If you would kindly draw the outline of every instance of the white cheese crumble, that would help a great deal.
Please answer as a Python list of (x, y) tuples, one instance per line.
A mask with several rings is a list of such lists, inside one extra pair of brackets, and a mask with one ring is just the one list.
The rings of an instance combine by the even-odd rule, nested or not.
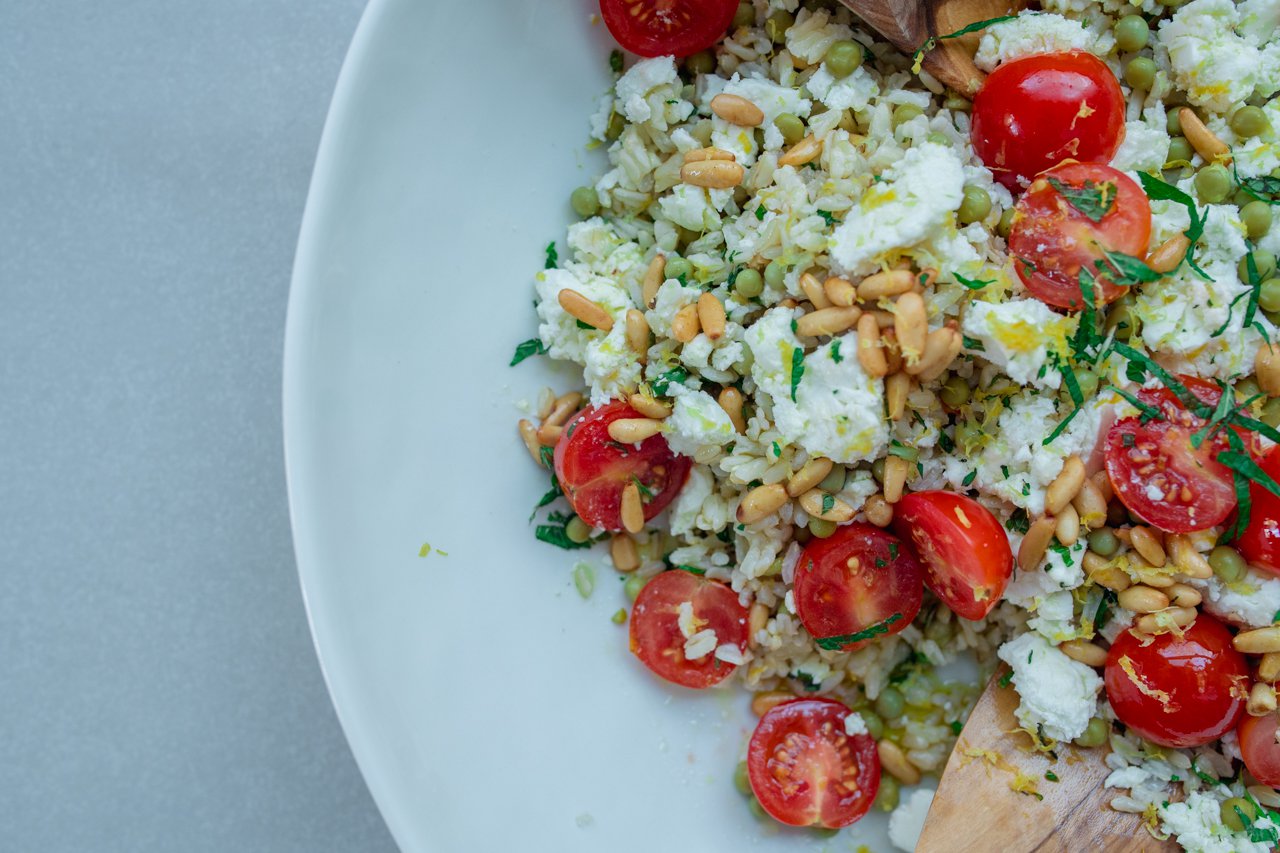
[(975, 63), (980, 69), (990, 72), (1000, 63), (1034, 54), (1075, 50), (1090, 50), (1096, 41), (1080, 21), (1069, 19), (1057, 14), (1021, 14), (1013, 20), (992, 25), (984, 31), (975, 57)]
[(909, 797), (898, 805), (890, 815), (888, 831), (890, 840), (897, 849), (910, 853), (915, 850), (935, 793), (933, 789), (917, 789), (912, 791)]
[(1124, 136), (1120, 146), (1110, 163), (1111, 167), (1124, 172), (1158, 172), (1167, 160), (1171, 140), (1164, 129), (1156, 127), (1144, 120), (1137, 119), (1126, 122)]
[(851, 712), (845, 719), (844, 723), (845, 733), (850, 736), (864, 735), (868, 733), (868, 729), (862, 716), (856, 712)]
[[(640, 366), (625, 338), (625, 313), (632, 305), (629, 295), (615, 280), (594, 274), (582, 265), (570, 264), (567, 269), (546, 269), (536, 275), (537, 311), (540, 320), (539, 335), (551, 357), (569, 359), (584, 366), (584, 380), (591, 386), (592, 405), (600, 405), (634, 390), (640, 379)], [(614, 320), (613, 328), (607, 333), (595, 328), (579, 329), (576, 319), (563, 310), (558, 301), (558, 293), (565, 288), (572, 288), (603, 307)]]
[(726, 412), (709, 393), (672, 386), (671, 392), (677, 394), (671, 416), (664, 421), (664, 433), (669, 446), (674, 452), (692, 457), (701, 449), (708, 447), (714, 448), (734, 440), (736, 432), (731, 420)]
[(1264, 572), (1250, 569), (1242, 580), (1229, 584), (1225, 583), (1215, 575), (1207, 579), (1188, 579), (1189, 583), (1201, 590), (1204, 595), (1203, 608), (1216, 617), (1240, 627), (1257, 628), (1271, 625), (1280, 609), (1280, 578)]
[(683, 85), (679, 77), (673, 56), (640, 60), (617, 80), (615, 88), (618, 111), (631, 122), (648, 123), (659, 130), (665, 130), (669, 125), (682, 121), (691, 115), (694, 108), (693, 104), (683, 99), (681, 94)]
[(1060, 371), (1051, 365), (1051, 354), (1061, 355), (1067, 351), (1067, 336), (1073, 331), (1077, 321), (1054, 311), (1038, 299), (1019, 299), (997, 304), (980, 301), (973, 302), (965, 313), (963, 327), (965, 334), (984, 343), (981, 355), (1002, 369), (1011, 379), (1022, 385), (1034, 385), (1041, 388), (1057, 389), (1062, 381)]
[(1177, 86), (1186, 91), (1190, 103), (1222, 113), (1254, 96), (1268, 97), (1280, 89), (1280, 41), (1262, 41), (1274, 33), (1275, 21), (1267, 27), (1265, 15), (1250, 19), (1244, 3), (1239, 6), (1230, 0), (1192, 0), (1160, 26), (1158, 37), (1167, 52)]
[(1022, 726), (1032, 731), (1038, 730), (1046, 737), (1056, 740), (1071, 740), (1082, 734), (1097, 710), (1097, 697), (1103, 682), (1093, 669), (1070, 658), (1037, 634), (1028, 632), (1001, 646), (997, 655), (1013, 669), (1012, 680), (1022, 700), (1015, 714)]
[[(1194, 791), (1187, 795), (1187, 800), (1157, 807), (1164, 831), (1175, 836), (1178, 842), (1190, 853), (1267, 853), (1271, 848), (1267, 843), (1250, 841), (1246, 834), (1233, 832), (1222, 823), (1219, 799), (1206, 794)], [(1261, 828), (1276, 828), (1269, 820), (1265, 818), (1254, 824)]]

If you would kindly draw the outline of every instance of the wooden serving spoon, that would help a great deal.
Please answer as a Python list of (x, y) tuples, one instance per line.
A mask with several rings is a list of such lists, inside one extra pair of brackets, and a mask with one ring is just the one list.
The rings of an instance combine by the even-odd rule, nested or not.
[[(1019, 699), (1013, 686), (1000, 686), (999, 681), (1008, 668), (1002, 667), (988, 684), (963, 729), (946, 766), (916, 849), (916, 853), (1075, 853), (1098, 851), (1108, 853), (1161, 853), (1181, 850), (1177, 843), (1155, 839), (1142, 825), (1141, 816), (1112, 810), (1107, 804), (1119, 792), (1102, 786), (1111, 769), (1105, 765), (1106, 748), (1082, 749), (1070, 744), (1059, 744), (1056, 759), (1033, 749), (1029, 735), (1019, 730), (1015, 714)], [(1042, 799), (1015, 791), (1009, 786), (1019, 774), (1033, 782)]]
[[(955, 32), (973, 23), (1016, 13), (1027, 6), (1027, 0), (841, 0), (874, 30), (909, 57), (929, 39)], [(972, 60), (982, 33), (976, 32), (940, 42), (924, 58), (924, 68), (942, 83), (965, 97), (972, 98), (985, 77)]]

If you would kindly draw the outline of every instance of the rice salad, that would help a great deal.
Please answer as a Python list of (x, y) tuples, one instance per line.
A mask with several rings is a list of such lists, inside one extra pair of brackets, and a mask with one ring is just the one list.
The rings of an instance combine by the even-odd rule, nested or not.
[[(890, 812), (893, 843), (913, 850), (931, 795), (970, 708), (997, 666), (1021, 697), (1017, 717), (1032, 743), (1107, 746), (1113, 809), (1142, 815), (1148, 831), (1193, 851), (1266, 851), (1280, 841), (1280, 794), (1246, 768), (1235, 726), (1197, 746), (1162, 745), (1125, 722), (1111, 672), (1122, 668), (1148, 699), (1158, 692), (1133, 674), (1139, 650), (1115, 663), (1113, 651), (1135, 637), (1141, 650), (1187, 639), (1201, 622), (1228, 626), (1227, 651), (1249, 662), (1232, 686), (1236, 717), (1274, 718), (1280, 665), (1280, 577), (1242, 554), (1243, 494), (1261, 519), (1267, 474), (1258, 472), (1280, 412), (1280, 357), (1269, 357), (1280, 306), (1280, 226), (1270, 227), (1280, 167), (1280, 4), (1274, 0), (1192, 0), (1188, 3), (1057, 0), (981, 28), (974, 62), (992, 76), (1030, 56), (1087, 54), (1112, 72), (1121, 91), (1119, 145), (1101, 163), (1138, 186), (1151, 213), (1139, 245), (1107, 256), (1062, 305), (1028, 285), (1027, 255), (1015, 251), (1019, 216), (1045, 181), (991, 167), (974, 145), (977, 109), (832, 1), (756, 0), (739, 4), (722, 39), (684, 58), (611, 56), (615, 82), (589, 120), (590, 145), (607, 151), (607, 170), (570, 199), (578, 217), (535, 275), (537, 332), (512, 361), (540, 354), (582, 366), (581, 387), (543, 390), (518, 426), (535, 462), (553, 470), (537, 536), (570, 551), (600, 543), (632, 602), (632, 650), (647, 586), (668, 575), (730, 599), (742, 628), (718, 627), (690, 598), (663, 629), (678, 664), (716, 675), (684, 683), (641, 656), (653, 671), (688, 687), (739, 684), (760, 716), (796, 697), (841, 702), (842, 734), (871, 743), (880, 774), (873, 807)], [(912, 541), (901, 525), (910, 496), (943, 493), (976, 502), (996, 520), (1013, 568), (998, 584), (973, 588), (977, 616), (954, 611), (917, 539), (906, 555), (927, 578), (913, 619), (903, 608), (853, 634), (815, 638), (797, 578), (818, 546), (858, 529), (869, 543)], [(1152, 425), (1196, 429), (1221, 445), (1227, 506), (1212, 525), (1167, 525), (1133, 505), (1104, 454), (1118, 425), (1133, 423), (1139, 449)], [(600, 495), (582, 466), (613, 464), (565, 446), (601, 411), (596, 454), (663, 449)], [(1100, 181), (1061, 179), (1054, 188), (1095, 223), (1119, 211)], [(752, 810), (773, 816), (745, 762), (736, 776)], [(1143, 469), (1145, 500), (1160, 503), (1163, 481)], [(980, 677), (946, 675), (958, 658), (976, 660)], [(847, 821), (810, 820), (833, 831)]]

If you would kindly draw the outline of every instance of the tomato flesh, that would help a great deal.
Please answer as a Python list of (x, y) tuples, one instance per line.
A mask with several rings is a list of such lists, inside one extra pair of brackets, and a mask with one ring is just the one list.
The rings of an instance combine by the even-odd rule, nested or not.
[(1107, 696), (1118, 718), (1128, 727), (1157, 744), (1180, 748), (1196, 746), (1214, 741), (1233, 728), (1243, 714), (1249, 681), (1248, 667), (1244, 657), (1232, 647), (1232, 634), (1214, 618), (1202, 612), (1193, 624), (1183, 630), (1183, 637), (1170, 632), (1150, 638), (1140, 637), (1129, 629), (1119, 635), (1109, 650), (1104, 676)]
[[(1238, 550), (1250, 564), (1276, 574), (1280, 575), (1280, 499), (1263, 487), (1251, 482), (1250, 487), (1251, 508), (1248, 525), (1236, 544)], [(1275, 446), (1258, 461), (1261, 468), (1274, 479), (1280, 476), (1280, 446)]]
[(691, 460), (673, 453), (662, 435), (651, 436), (637, 446), (620, 444), (610, 439), (608, 425), (618, 419), (643, 417), (624, 402), (615, 401), (598, 408), (585, 410), (566, 425), (554, 453), (554, 466), (558, 482), (577, 514), (593, 527), (616, 531), (622, 529), (621, 502), (623, 489), (631, 482), (639, 483), (645, 521), (651, 520), (670, 504), (686, 482), (691, 466)]
[(1019, 277), (1033, 296), (1052, 306), (1075, 311), (1085, 306), (1079, 278), (1083, 267), (1093, 276), (1093, 300), (1096, 305), (1108, 304), (1127, 291), (1100, 271), (1095, 262), (1104, 261), (1107, 251), (1145, 258), (1151, 224), (1151, 211), (1148, 197), (1128, 176), (1106, 165), (1070, 163), (1055, 167), (1036, 178), (1016, 204), (1008, 243)]
[[(715, 649), (728, 643), (745, 652), (748, 640), (748, 613), (736, 594), (726, 584), (703, 578), (683, 570), (670, 570), (657, 575), (643, 587), (634, 604), (630, 620), (630, 649), (651, 671), (670, 682), (695, 689), (710, 687), (728, 677), (736, 667), (716, 656)], [(686, 627), (692, 636), (704, 630), (715, 631), (714, 646), (706, 653), (691, 659), (685, 654), (690, 637), (685, 634)], [(682, 610), (688, 614), (682, 621)]]
[[(793, 586), (797, 615), (812, 636), (819, 640), (834, 638), (852, 635), (880, 626), (872, 636), (896, 633), (909, 626), (921, 607), (923, 588), (923, 568), (898, 537), (869, 524), (854, 523), (842, 526), (828, 539), (813, 539), (805, 548), (796, 567)], [(834, 646), (847, 651), (862, 647), (870, 641), (870, 637)]]
[(1032, 55), (1000, 64), (986, 79), (973, 101), (971, 139), (976, 152), (1001, 182), (1014, 191), (1033, 177), (1067, 159), (1085, 162), (1110, 162), (1124, 137), (1125, 100), (1118, 82), (1108, 67), (1098, 58), (1086, 52), (1071, 51)]
[(922, 491), (905, 495), (895, 507), (893, 531), (911, 544), (925, 570), (925, 585), (963, 619), (978, 620), (986, 616), (1002, 597), (1012, 574), (1013, 556), (1006, 533), (994, 515), (975, 500), (966, 496), (944, 491)]
[(797, 699), (773, 707), (760, 720), (749, 742), (747, 760), (750, 785), (761, 806), (773, 817), (786, 825), (836, 828), (851, 825), (866, 814), (877, 794), (880, 782), (880, 764), (875, 742), (868, 734), (848, 735), (844, 726), (851, 711), (841, 703), (826, 699)]
[(600, 0), (601, 14), (610, 32), (622, 47), (640, 56), (651, 57), (670, 55), (682, 57), (712, 46), (728, 29), (738, 8), (738, 0)]
[(1277, 727), (1280, 722), (1280, 713), (1272, 712), (1263, 716), (1257, 717), (1246, 715), (1242, 718), (1238, 730), (1239, 745), (1245, 765), (1257, 780), (1263, 784), (1273, 787), (1280, 787), (1280, 745), (1276, 740)]

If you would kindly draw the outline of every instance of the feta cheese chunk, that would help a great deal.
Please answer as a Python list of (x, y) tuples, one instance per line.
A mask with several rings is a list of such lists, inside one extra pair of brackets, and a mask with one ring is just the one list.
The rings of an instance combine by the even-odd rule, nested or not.
[(1142, 120), (1131, 120), (1126, 123), (1123, 141), (1111, 162), (1111, 167), (1121, 171), (1139, 171), (1158, 172), (1167, 160), (1171, 139), (1165, 131)]
[(1080, 22), (1053, 13), (1033, 14), (1024, 13), (1011, 20), (992, 25), (984, 31), (975, 58), (975, 64), (984, 71), (991, 71), (1000, 63), (1034, 54), (1075, 50), (1090, 50), (1096, 41)]
[(1040, 730), (1044, 736), (1056, 740), (1071, 740), (1083, 733), (1097, 709), (1097, 697), (1103, 682), (1093, 669), (1070, 658), (1036, 633), (1024, 634), (1001, 646), (997, 655), (1013, 669), (1012, 680), (1022, 700), (1015, 714), (1022, 726), (1032, 731)]
[(985, 350), (981, 353), (988, 361), (1002, 368), (1009, 377), (1020, 384), (1050, 389), (1057, 389), (1061, 382), (1060, 372), (1050, 365), (1050, 355), (1067, 353), (1067, 337), (1074, 327), (1072, 319), (1056, 312), (1037, 299), (1019, 299), (997, 304), (979, 301), (972, 303), (966, 313), (963, 324), (965, 334), (982, 342)]
[[(584, 366), (584, 381), (590, 385), (592, 405), (599, 405), (633, 391), (639, 382), (641, 367), (625, 338), (625, 313), (633, 305), (625, 289), (613, 280), (595, 274), (583, 265), (571, 264), (565, 269), (546, 269), (536, 275), (537, 311), (540, 320), (539, 335), (551, 357), (571, 360)], [(577, 320), (560, 306), (557, 295), (563, 288), (571, 288), (603, 307), (615, 321), (609, 333), (593, 328), (579, 328)]]
[[(1163, 831), (1176, 837), (1179, 844), (1192, 853), (1267, 853), (1271, 848), (1269, 844), (1251, 841), (1246, 833), (1234, 833), (1222, 823), (1220, 800), (1206, 793), (1192, 791), (1184, 801), (1159, 806), (1157, 812), (1161, 819)], [(1260, 828), (1276, 829), (1269, 819), (1263, 818), (1254, 825)]]
[(890, 816), (888, 831), (891, 843), (900, 850), (910, 853), (915, 850), (935, 794), (934, 789), (916, 789), (894, 809)]
[[(1192, 0), (1159, 27), (1158, 39), (1167, 52), (1176, 84), (1187, 92), (1188, 99), (1192, 104), (1222, 113), (1254, 96), (1268, 97), (1280, 89), (1280, 42), (1272, 40), (1264, 45), (1263, 38), (1274, 32), (1275, 23), (1258, 27), (1243, 19), (1249, 14), (1230, 0)], [(1263, 22), (1265, 15), (1256, 18)]]
[(665, 438), (673, 451), (682, 455), (693, 456), (701, 449), (709, 446), (714, 448), (734, 440), (736, 432), (730, 417), (711, 395), (703, 391), (696, 391), (673, 385), (671, 392), (677, 395), (671, 416), (664, 421)]
[(638, 123), (647, 122), (659, 130), (666, 130), (669, 125), (682, 121), (692, 114), (695, 106), (682, 98), (682, 86), (673, 57), (667, 56), (641, 60), (620, 77), (615, 86), (617, 110), (630, 121)]
[(1215, 575), (1207, 579), (1189, 579), (1188, 582), (1203, 592), (1203, 608), (1213, 615), (1238, 627), (1257, 628), (1272, 625), (1275, 616), (1280, 610), (1280, 578), (1270, 574), (1250, 569), (1242, 580), (1229, 584), (1225, 583)]

